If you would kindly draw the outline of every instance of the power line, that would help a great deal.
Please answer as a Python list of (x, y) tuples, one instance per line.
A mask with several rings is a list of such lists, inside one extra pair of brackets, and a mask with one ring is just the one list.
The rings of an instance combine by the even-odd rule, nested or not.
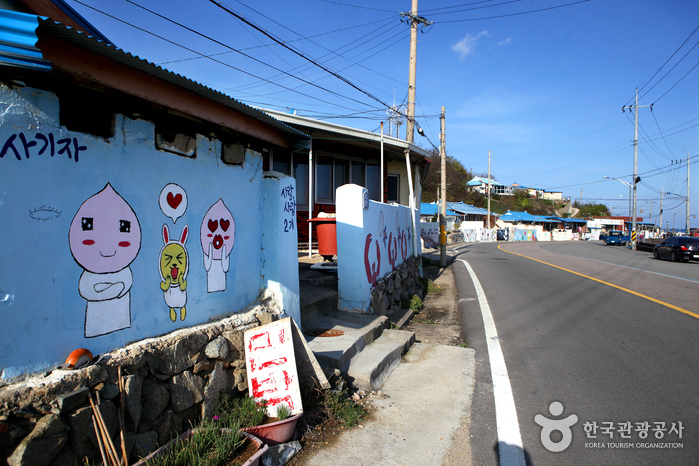
[[(79, 0), (75, 0), (73, 1), (113, 19), (166, 42), (191, 52), (197, 54), (214, 62), (244, 74), (260, 80), (266, 81), (281, 88), (304, 96), (313, 99), (332, 105), (351, 110), (355, 110), (340, 106), (336, 104), (301, 92), (273, 82), (231, 65), (210, 57), (208, 57), (204, 54), (159, 35), (130, 23), (112, 15), (84, 3)], [(367, 105), (366, 103), (362, 103), (362, 105)]]
[(127, 2), (167, 21), (204, 38), (224, 47), (229, 49), (254, 61), (264, 65), (288, 76), (319, 89), (340, 97), (353, 101), (362, 105), (369, 105), (358, 100), (347, 97), (304, 79), (273, 66), (263, 61), (237, 50), (230, 46), (213, 38), (171, 19), (154, 11), (140, 5), (130, 0), (124, 0)]
[(439, 24), (455, 23), (477, 21), (481, 20), (496, 19), (507, 17), (516, 16), (546, 11), (552, 10), (575, 5), (588, 2), (592, 0), (581, 0), (579, 1), (570, 3), (551, 7), (528, 11), (509, 14), (505, 14), (496, 16), (486, 17), (468, 19), (445, 21), (440, 21)]
[(699, 62), (693, 66), (687, 73), (663, 94), (657, 99), (656, 99), (654, 103), (659, 101), (661, 99), (668, 93), (688, 75), (698, 66), (699, 66)]
[(379, 11), (381, 12), (396, 13), (388, 10), (366, 7), (342, 3), (328, 0), (318, 0), (318, 1), (326, 3), (355, 8), (368, 10)]
[[(359, 28), (387, 21), (389, 18), (384, 18), (384, 19), (362, 24), (325, 32), (313, 35), (290, 40), (286, 42), (298, 42), (314, 38), (345, 31), (352, 29)], [(227, 54), (234, 53), (233, 51), (228, 51), (207, 55), (205, 57), (199, 56), (157, 63), (160, 65), (183, 62)], [(262, 48), (269, 48), (279, 44), (274, 43), (272, 44), (265, 44), (243, 48), (238, 50), (244, 51)]]
[(388, 108), (390, 108), (390, 106), (379, 98), (364, 90), (343, 76), (329, 69), (318, 62), (280, 40), (264, 29), (256, 25), (243, 16), (235, 12), (221, 3), (215, 0), (208, 0), (213, 4), (252, 27), (273, 40), (295, 54), (310, 62), (349, 85), (355, 89)]
[[(639, 91), (642, 91), (652, 80), (670, 61), (679, 51), (686, 43), (699, 29), (699, 27), (697, 27), (685, 40), (676, 50), (666, 61), (644, 84)], [(634, 99), (634, 95), (627, 101), (626, 106)]]

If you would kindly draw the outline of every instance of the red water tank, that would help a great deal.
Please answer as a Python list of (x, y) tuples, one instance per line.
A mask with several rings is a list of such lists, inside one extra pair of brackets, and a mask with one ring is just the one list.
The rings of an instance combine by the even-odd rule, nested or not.
[(309, 221), (315, 223), (318, 239), (319, 254), (327, 261), (332, 261), (333, 256), (337, 255), (336, 219), (337, 218), (314, 218)]

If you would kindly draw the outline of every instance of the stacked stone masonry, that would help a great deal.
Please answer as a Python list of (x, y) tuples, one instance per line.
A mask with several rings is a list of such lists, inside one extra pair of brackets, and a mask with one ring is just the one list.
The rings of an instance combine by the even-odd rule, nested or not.
[(279, 305), (272, 295), (263, 293), (257, 302), (239, 313), (223, 316), (211, 323), (177, 331), (161, 337), (138, 342), (108, 354), (99, 363), (77, 370), (55, 370), (45, 376), (0, 388), (0, 465), (6, 461), (11, 466), (76, 465), (101, 461), (97, 439), (92, 421), (93, 412), (88, 398), (100, 399), (100, 410), (115, 445), (120, 445), (118, 414), (120, 399), (118, 384), (118, 370), (120, 366), (125, 383), (125, 434), (127, 452), (132, 462), (148, 454), (189, 428), (204, 416), (210, 417), (223, 390), (235, 395), (247, 393), (248, 388), (246, 372), (243, 334), (245, 330), (269, 323), (279, 317)]
[(371, 304), (369, 313), (376, 315), (391, 315), (395, 312), (399, 312), (402, 308), (401, 301), (410, 299), (414, 295), (423, 296), (423, 288), (419, 279), (420, 275), (419, 267), (421, 258), (417, 257), (410, 257), (393, 271), (378, 279), (376, 286), (372, 289), (371, 296)]

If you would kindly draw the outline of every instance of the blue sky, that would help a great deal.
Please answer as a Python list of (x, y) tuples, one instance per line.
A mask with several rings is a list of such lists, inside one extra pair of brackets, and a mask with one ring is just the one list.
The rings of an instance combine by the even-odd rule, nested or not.
[[(492, 174), (499, 182), (559, 191), (575, 199), (608, 204), (616, 216), (629, 214), (629, 189), (620, 182), (601, 178), (606, 175), (630, 181), (633, 170), (633, 114), (621, 107), (633, 103), (635, 88), (639, 87), (639, 105), (653, 105), (653, 110), (640, 108), (638, 172), (642, 179), (638, 187), (638, 215), (657, 222), (661, 190), (687, 196), (687, 149), (696, 181), (691, 183), (691, 215), (699, 215), (699, 68), (699, 45), (699, 4), (692, 0), (592, 0), (575, 4), (575, 0), (422, 0), (418, 14), (435, 23), (418, 33), (416, 119), (430, 140), (414, 135), (420, 146), (438, 145), (440, 108), (445, 105), (447, 153), (478, 173), (488, 173), (488, 150), (492, 153)], [(294, 50), (289, 50), (208, 0), (66, 0), (120, 48), (218, 90), (251, 105), (282, 110), (372, 131), (388, 118), (385, 105), (402, 104), (407, 98), (409, 29), (399, 13), (410, 11), (411, 0), (377, 2), (365, 0), (226, 1), (225, 5)], [(685, 227), (685, 199), (667, 193), (664, 203), (663, 225)], [(691, 218), (690, 226), (699, 227), (699, 219)]]

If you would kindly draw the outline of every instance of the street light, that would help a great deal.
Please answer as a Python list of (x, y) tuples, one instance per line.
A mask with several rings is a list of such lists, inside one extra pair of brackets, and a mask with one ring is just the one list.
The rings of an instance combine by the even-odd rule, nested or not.
[(676, 214), (680, 212), (681, 211), (675, 211), (677, 212), (673, 213), (673, 236), (677, 235), (676, 234), (675, 225), (675, 218)]
[(633, 184), (617, 178), (611, 177), (603, 176), (603, 178), (608, 179), (613, 179), (618, 181), (628, 186), (630, 191), (630, 202), (633, 195), (633, 208), (631, 208), (631, 203), (630, 206), (629, 212), (630, 220), (632, 223), (630, 230), (630, 241), (631, 249), (634, 250), (636, 249), (636, 241), (634, 237), (636, 230), (636, 186), (642, 179), (635, 174), (636, 170), (634, 164), (634, 177), (632, 178)]
[(629, 220), (631, 216), (632, 204), (632, 187), (631, 183), (621, 179), (607, 176), (603, 176), (604, 179), (610, 179), (618, 181), (625, 185), (629, 187)]

